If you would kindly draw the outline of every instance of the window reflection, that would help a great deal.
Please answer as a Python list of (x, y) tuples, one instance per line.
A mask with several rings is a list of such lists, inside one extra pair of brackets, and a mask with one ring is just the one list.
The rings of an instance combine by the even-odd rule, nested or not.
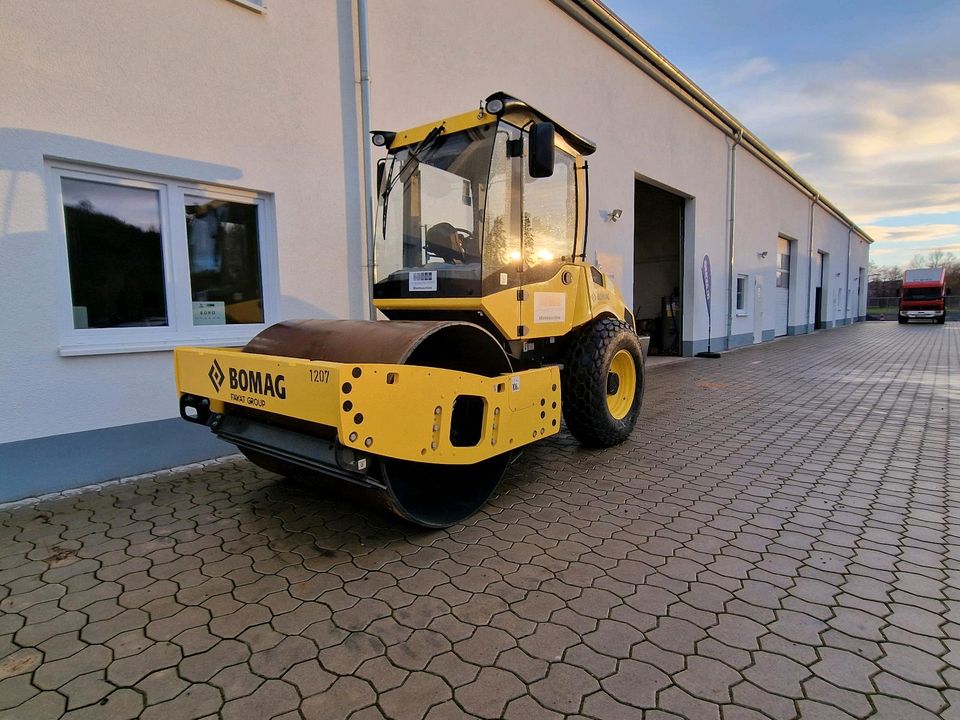
[(61, 181), (67, 242), (74, 325), (76, 329), (142, 326), (163, 326), (168, 324), (162, 250), (159, 192), (155, 190), (62, 177)]
[(535, 178), (525, 175), (523, 226), (523, 235), (525, 283), (541, 282), (549, 279), (557, 273), (562, 263), (572, 259), (576, 226), (576, 183), (573, 157), (558, 148), (553, 175), (546, 178)]
[(491, 294), (520, 284), (522, 263), (520, 235), (517, 228), (521, 209), (521, 194), (522, 170), (521, 159), (509, 156), (507, 143), (520, 137), (520, 130), (502, 123), (497, 133), (490, 166), (489, 179), (486, 195), (486, 212), (484, 224), (483, 257), (483, 294)]
[(257, 211), (255, 204), (187, 196), (185, 200), (185, 209), (194, 325), (211, 325), (259, 323), (264, 322)]

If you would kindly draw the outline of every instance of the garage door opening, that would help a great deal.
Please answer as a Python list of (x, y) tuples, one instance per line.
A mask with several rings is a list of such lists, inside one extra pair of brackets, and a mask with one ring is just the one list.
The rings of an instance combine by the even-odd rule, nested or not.
[(682, 269), (685, 198), (640, 180), (635, 181), (633, 302), (638, 331), (650, 335), (650, 354), (663, 355), (680, 355), (682, 347)]
[(827, 300), (825, 278), (827, 271), (827, 253), (818, 250), (815, 256), (816, 260), (816, 267), (814, 268), (815, 288), (815, 316), (814, 329), (818, 330), (825, 327), (826, 315), (826, 298)]
[(791, 256), (792, 244), (789, 239), (781, 237), (778, 240), (777, 253), (775, 305), (775, 336), (780, 337), (788, 334), (789, 326), (789, 316), (791, 277)]

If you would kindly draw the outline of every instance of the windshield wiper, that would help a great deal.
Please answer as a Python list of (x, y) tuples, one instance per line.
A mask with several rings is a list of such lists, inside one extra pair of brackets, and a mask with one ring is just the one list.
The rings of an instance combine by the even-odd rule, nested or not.
[(412, 175), (419, 165), (421, 160), (420, 155), (431, 147), (444, 130), (444, 125), (440, 124), (432, 129), (409, 154), (409, 157), (385, 191), (384, 195), (387, 196), (394, 186), (398, 181), (405, 183)]
[(384, 238), (386, 237), (387, 221), (387, 205), (389, 201), (389, 196), (394, 186), (399, 182), (406, 183), (420, 164), (420, 154), (429, 149), (436, 141), (444, 130), (444, 124), (435, 127), (410, 151), (408, 160), (401, 166), (395, 177), (392, 173), (393, 163), (397, 160), (395, 155), (388, 176), (388, 183), (382, 194), (383, 207), (382, 232)]

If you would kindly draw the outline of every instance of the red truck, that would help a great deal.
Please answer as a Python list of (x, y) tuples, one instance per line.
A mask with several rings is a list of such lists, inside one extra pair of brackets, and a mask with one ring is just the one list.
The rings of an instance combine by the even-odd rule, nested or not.
[(901, 324), (907, 323), (912, 319), (926, 319), (941, 324), (946, 321), (945, 296), (951, 292), (945, 288), (945, 270), (942, 268), (906, 269), (900, 293), (898, 319)]

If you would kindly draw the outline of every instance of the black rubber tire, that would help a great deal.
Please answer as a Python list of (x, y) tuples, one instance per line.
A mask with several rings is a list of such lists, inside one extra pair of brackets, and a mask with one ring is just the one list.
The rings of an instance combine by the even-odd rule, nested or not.
[(899, 324), (907, 324), (909, 319), (902, 316), (898, 316), (898, 320)]
[[(571, 346), (561, 376), (562, 411), (567, 428), (581, 444), (594, 447), (611, 447), (625, 441), (633, 430), (639, 415), (645, 382), (644, 364), (640, 343), (634, 330), (624, 322), (616, 318), (604, 317), (593, 322), (582, 330)], [(614, 354), (625, 348), (633, 357), (637, 373), (636, 390), (633, 403), (627, 414), (621, 419), (614, 418), (607, 406), (608, 374)]]
[(946, 319), (945, 314), (944, 315), (938, 318), (937, 319), (937, 323), (940, 324), (945, 324)]

